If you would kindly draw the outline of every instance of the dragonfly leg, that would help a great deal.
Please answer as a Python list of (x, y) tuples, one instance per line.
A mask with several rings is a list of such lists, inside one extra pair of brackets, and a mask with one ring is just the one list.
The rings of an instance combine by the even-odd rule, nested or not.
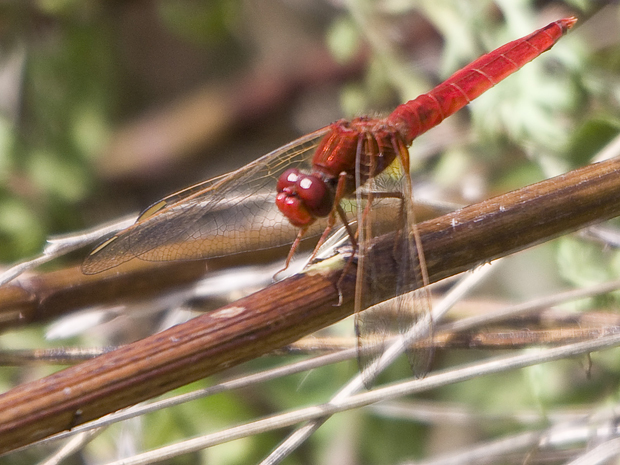
[(357, 234), (352, 231), (351, 227), (344, 211), (340, 203), (346, 194), (346, 190), (349, 179), (347, 173), (342, 172), (339, 177), (338, 184), (336, 189), (335, 198), (335, 209), (343, 224), (351, 241), (353, 247), (357, 250)]
[(308, 228), (306, 227), (300, 229), (290, 249), (286, 259), (284, 267), (276, 272), (273, 277), (273, 281), (277, 281), (277, 276), (288, 268), (293, 257), (295, 252), (304, 236)]
[(337, 212), (345, 228), (350, 239), (352, 245), (354, 249), (357, 249), (357, 233), (352, 230), (348, 220), (346, 217), (346, 214), (339, 204), (337, 207)]
[(355, 238), (353, 234), (345, 214), (340, 205), (340, 202), (346, 192), (347, 180), (347, 174), (343, 171), (339, 176), (334, 197), (334, 205), (328, 217), (328, 223), (317, 244), (310, 259), (312, 261), (327, 238), (332, 230), (336, 222), (336, 214), (340, 217), (351, 239), (353, 244), (356, 244)]
[(374, 192), (372, 198), (377, 199), (387, 198), (398, 199), (400, 204), (398, 214), (397, 224), (396, 230), (397, 238), (394, 242), (394, 254), (397, 255), (397, 245), (399, 242), (399, 238), (402, 233), (406, 230), (407, 212), (407, 205), (405, 197), (402, 192), (398, 192)]
[[(334, 306), (341, 306), (343, 302), (342, 286), (342, 282), (349, 272), (351, 267), (352, 266), (356, 256), (355, 252), (349, 257), (340, 277), (336, 283), (336, 288), (338, 292), (338, 303)], [(357, 251), (357, 245), (355, 245), (355, 251)]]
[[(339, 176), (335, 194), (334, 207), (330, 213), (328, 220), (328, 225), (323, 233), (316, 246), (310, 261), (313, 259), (335, 225), (337, 213), (344, 226), (350, 239), (352, 246), (356, 251), (358, 247), (356, 234), (352, 229), (345, 212), (340, 204), (341, 199), (345, 196), (348, 178), (346, 173), (342, 172)], [(342, 305), (343, 299), (343, 295), (341, 289), (341, 283), (348, 272), (354, 260), (355, 254), (352, 254), (344, 268), (341, 276), (337, 282), (336, 286), (338, 293), (338, 302), (336, 306)]]

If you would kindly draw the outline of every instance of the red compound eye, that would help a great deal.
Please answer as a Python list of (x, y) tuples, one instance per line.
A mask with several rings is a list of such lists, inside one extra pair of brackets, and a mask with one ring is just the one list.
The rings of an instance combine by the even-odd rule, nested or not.
[(317, 217), (324, 217), (330, 214), (333, 207), (333, 201), (330, 189), (328, 188), (323, 180), (312, 175), (302, 176), (297, 183), (297, 194), (303, 201), (308, 211)]
[(298, 196), (289, 195), (284, 192), (277, 194), (276, 200), (276, 204), (278, 208), (294, 227), (306, 227), (313, 223), (316, 219), (305, 207), (303, 202)]
[(303, 227), (308, 225), (315, 221), (316, 217), (325, 217), (330, 213), (333, 206), (332, 194), (329, 188), (323, 180), (313, 175), (305, 175), (295, 168), (291, 168), (282, 173), (278, 180), (277, 187), (278, 194), (276, 198), (276, 204), (280, 210), (289, 220), (294, 226)]
[(283, 172), (278, 179), (277, 186), (277, 192), (279, 193), (283, 191), (288, 188), (289, 189), (294, 189), (294, 187), (297, 183), (301, 175), (298, 169), (294, 168), (290, 168)]

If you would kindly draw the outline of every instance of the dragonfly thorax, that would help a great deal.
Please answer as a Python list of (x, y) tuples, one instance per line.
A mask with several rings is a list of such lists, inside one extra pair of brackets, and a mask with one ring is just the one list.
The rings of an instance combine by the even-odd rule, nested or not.
[[(359, 170), (360, 185), (368, 179), (380, 173), (390, 165), (404, 146), (399, 130), (384, 119), (365, 117), (359, 117), (350, 121), (341, 120), (331, 124), (330, 129), (318, 147), (312, 160), (313, 170), (321, 172), (327, 177), (337, 178), (343, 172), (355, 179), (355, 173)], [(354, 184), (346, 193), (350, 193), (356, 189)]]

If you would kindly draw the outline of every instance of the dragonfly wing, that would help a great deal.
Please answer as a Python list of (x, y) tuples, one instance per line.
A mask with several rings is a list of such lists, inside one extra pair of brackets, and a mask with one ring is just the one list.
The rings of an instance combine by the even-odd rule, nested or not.
[[(358, 265), (355, 306), (355, 325), (358, 338), (358, 360), (367, 385), (371, 385), (377, 370), (377, 362), (390, 340), (414, 327), (419, 330), (423, 338), (430, 336), (432, 328), (430, 301), (428, 291), (424, 284), (423, 260), (419, 260), (417, 234), (414, 218), (410, 176), (398, 156), (389, 168), (377, 176), (371, 177), (365, 185), (357, 189), (359, 236)], [(385, 263), (385, 257), (377, 257), (377, 250), (371, 246), (374, 238), (391, 231), (396, 231), (394, 246), (391, 255), (396, 271), (393, 279), (387, 282), (377, 279), (379, 263)], [(423, 376), (428, 370), (432, 354), (431, 349), (409, 349), (407, 353), (411, 367), (417, 376)], [(386, 296), (398, 296), (385, 301)]]
[(100, 245), (85, 260), (81, 269), (87, 274), (93, 274), (116, 266), (137, 257), (144, 260), (164, 261), (168, 260), (209, 258), (282, 245), (292, 242), (298, 231), (275, 207), (275, 188), (278, 176), (289, 167), (309, 169), (313, 152), (328, 129), (324, 128), (294, 141), (262, 157), (234, 172), (197, 184), (165, 198), (145, 210), (134, 224)]

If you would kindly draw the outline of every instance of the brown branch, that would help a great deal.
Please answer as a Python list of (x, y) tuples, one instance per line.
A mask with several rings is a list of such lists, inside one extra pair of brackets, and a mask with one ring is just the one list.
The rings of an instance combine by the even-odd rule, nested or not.
[[(36, 323), (49, 321), (64, 315), (90, 306), (106, 304), (111, 305), (132, 300), (152, 298), (193, 283), (205, 275), (207, 268), (211, 272), (236, 265), (263, 264), (274, 258), (267, 257), (268, 253), (274, 253), (274, 248), (267, 251), (262, 251), (223, 258), (182, 262), (150, 262), (139, 260), (133, 260), (113, 269), (94, 275), (83, 275), (80, 266), (66, 268), (46, 273), (28, 274), (0, 287), (0, 330)], [(288, 252), (288, 248), (282, 248), (282, 257)]]
[[(50, 376), (18, 387), (0, 396), (0, 452), (6, 452), (207, 376), (280, 347), (351, 314), (355, 267), (351, 265), (349, 272), (341, 281), (342, 305), (336, 305), (339, 295), (336, 287), (347, 259), (339, 256), (218, 310), (198, 317), (188, 322)], [(419, 224), (429, 275), (435, 281), (576, 229), (620, 214), (620, 160), (615, 159), (586, 167)], [(384, 251), (384, 261), (376, 267), (382, 273), (377, 279), (393, 279), (392, 235), (386, 235), (372, 246)]]
[(33, 323), (48, 321), (68, 313), (94, 305), (108, 304), (133, 299), (154, 296), (195, 281), (204, 275), (206, 268), (204, 262), (173, 263), (157, 264), (150, 262), (141, 262), (137, 260), (122, 269), (90, 276), (82, 274), (79, 267), (72, 267), (50, 272), (21, 277), (13, 282), (0, 287), (0, 330)]
[[(457, 349), (512, 349), (530, 347), (553, 346), (590, 340), (608, 334), (620, 332), (620, 315), (615, 313), (590, 311), (586, 313), (577, 313), (547, 308), (543, 311), (540, 307), (535, 313), (496, 319), (493, 310), (499, 307), (497, 303), (467, 301), (469, 305), (479, 305), (488, 307), (488, 315), (492, 321), (482, 320), (472, 329), (455, 330), (451, 327), (449, 317), (460, 311), (456, 305), (441, 323), (448, 323), (435, 327), (433, 337), (414, 342), (412, 347), (448, 350)], [(0, 350), (0, 366), (53, 365), (74, 365), (120, 348), (120, 346), (107, 346), (105, 347), (68, 347), (56, 348)], [(330, 336), (319, 336), (315, 333), (268, 353), (269, 356), (314, 355), (337, 352), (355, 348), (358, 343), (353, 335), (340, 337)], [(400, 318), (392, 308), (382, 308), (382, 318)]]

